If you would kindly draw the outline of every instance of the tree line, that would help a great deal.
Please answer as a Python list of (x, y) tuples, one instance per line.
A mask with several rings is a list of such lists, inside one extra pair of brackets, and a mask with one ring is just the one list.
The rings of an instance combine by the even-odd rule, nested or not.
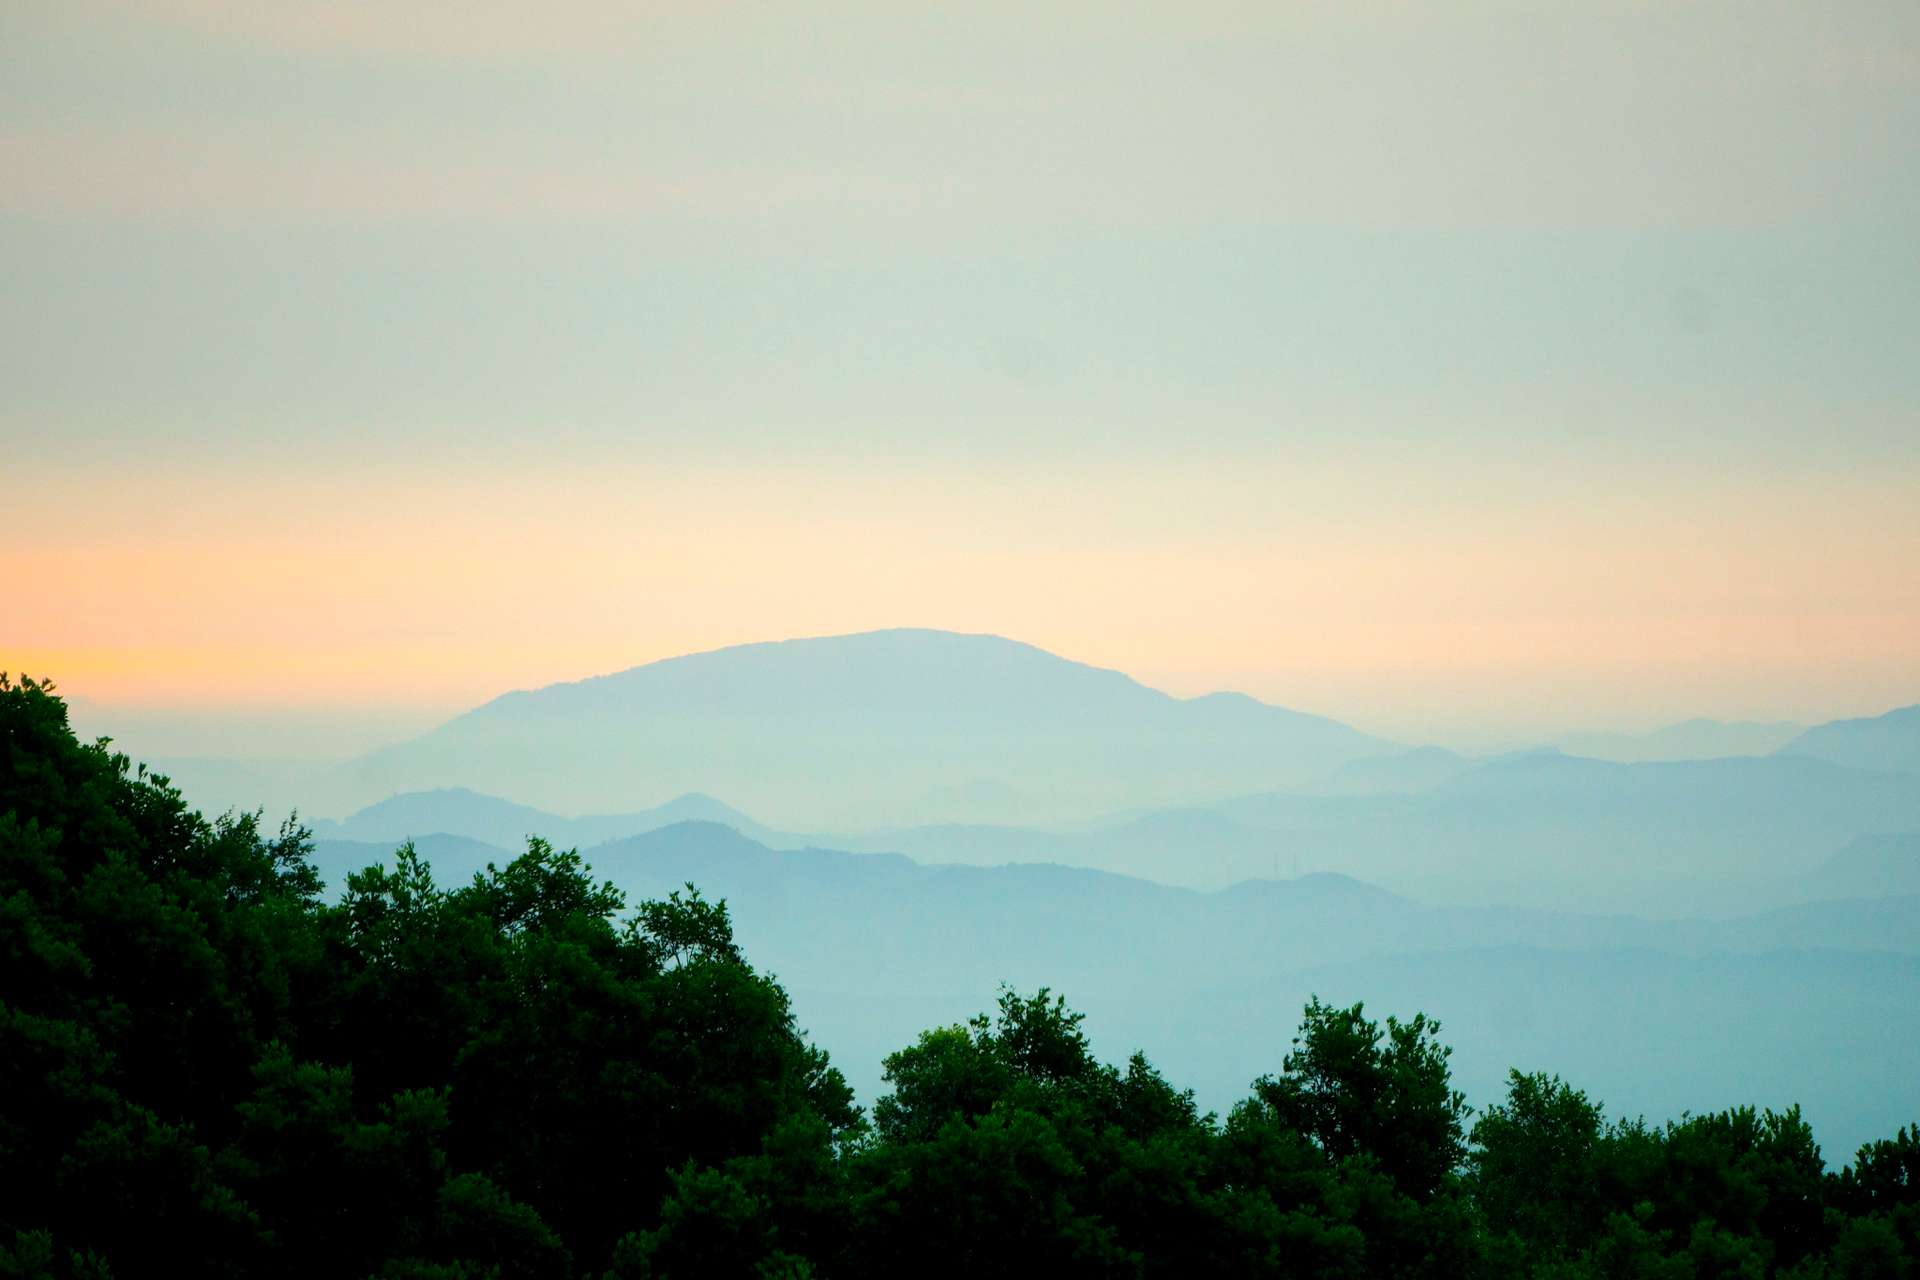
[(240, 814), (209, 820), (106, 742), (78, 742), (50, 684), (0, 675), (0, 1277), (274, 1276), (462, 1280), (472, 1277), (841, 1276), (1040, 1274), (1108, 1276), (1830, 1278), (1920, 1277), (1920, 1128), (1908, 1127), (1830, 1171), (1802, 1115), (1740, 1108), (1658, 1124), (1609, 1117), (1583, 1092), (1552, 1075), (1512, 1073), (1504, 1100), (1476, 1114), (1453, 1087), (1438, 1024), (1310, 1002), (1290, 1053), (1224, 1116), (1207, 1114), (1139, 1054), (1117, 1067), (1093, 1055), (1077, 1014), (1056, 994), (1002, 991), (992, 1013), (924, 1033), (884, 1061), (888, 1091), (863, 1113), (839, 1071), (799, 1031), (786, 993), (740, 952), (724, 905), (688, 891), (636, 904), (542, 841), (464, 884), (442, 886), (409, 847), (324, 899), (305, 831)]

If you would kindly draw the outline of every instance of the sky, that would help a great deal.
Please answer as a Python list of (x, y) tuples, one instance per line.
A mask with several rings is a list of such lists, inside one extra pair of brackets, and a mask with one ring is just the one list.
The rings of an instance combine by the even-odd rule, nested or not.
[(1892, 3), (1063, 4), (467, 3), (303, 4), (285, 0), (14, 0), (0, 18), (0, 668), (53, 676), (98, 726), (128, 725), (156, 753), (346, 754), (425, 726), (494, 695), (728, 643), (906, 625), (1006, 634), (1185, 695), (1230, 687), (1407, 740), (1486, 745), (1579, 728), (1644, 729), (1688, 716), (1816, 721), (1920, 700), (1920, 6)]

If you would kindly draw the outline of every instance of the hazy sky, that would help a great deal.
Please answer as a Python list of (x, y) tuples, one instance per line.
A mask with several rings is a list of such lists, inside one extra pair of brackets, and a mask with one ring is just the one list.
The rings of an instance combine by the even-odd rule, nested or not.
[(1227, 686), (1403, 737), (1472, 742), (1581, 725), (1639, 728), (1687, 715), (1819, 719), (1920, 701), (1920, 4), (1713, 3), (897, 5), (14, 0), (0, 9), (0, 668), (48, 673), (113, 716), (306, 725), (285, 750), (342, 750), (495, 694), (730, 642), (907, 624), (1004, 633), (1186, 693)]

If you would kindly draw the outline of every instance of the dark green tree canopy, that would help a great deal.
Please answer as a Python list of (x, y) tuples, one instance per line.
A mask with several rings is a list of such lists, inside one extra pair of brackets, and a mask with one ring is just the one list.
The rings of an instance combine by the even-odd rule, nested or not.
[(861, 1126), (844, 1081), (798, 1033), (784, 991), (746, 965), (723, 907), (691, 893), (629, 911), (617, 890), (591, 880), (578, 855), (531, 840), (526, 854), (461, 886), (441, 887), (410, 847), (351, 878), (338, 904), (324, 904), (297, 825), (266, 837), (250, 814), (206, 822), (167, 784), (100, 744), (77, 743), (50, 686), (0, 677), (0, 1209), (0, 1231), (41, 1271), (110, 1266), (117, 1272), (219, 1275), (558, 1274), (604, 1266), (620, 1237), (655, 1220), (678, 1167), (753, 1154), (796, 1123), (829, 1151)]

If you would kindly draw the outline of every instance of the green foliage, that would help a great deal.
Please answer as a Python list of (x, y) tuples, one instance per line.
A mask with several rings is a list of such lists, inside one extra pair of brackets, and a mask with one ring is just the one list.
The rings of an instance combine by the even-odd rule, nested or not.
[(1364, 1017), (1362, 1004), (1338, 1010), (1315, 998), (1307, 1006), (1294, 1051), (1285, 1058), (1282, 1075), (1255, 1081), (1255, 1093), (1283, 1123), (1306, 1135), (1335, 1163), (1364, 1154), (1372, 1159), (1400, 1192), (1422, 1202), (1435, 1196), (1465, 1157), (1462, 1127), (1467, 1111), (1463, 1095), (1451, 1089), (1447, 1060), (1452, 1050), (1438, 1042), (1439, 1025), (1420, 1014), (1407, 1024), (1388, 1016), (1385, 1029)]
[(1471, 1192), (1491, 1232), (1518, 1237), (1529, 1256), (1558, 1260), (1592, 1244), (1606, 1218), (1607, 1198), (1600, 1180), (1600, 1164), (1606, 1129), (1601, 1107), (1554, 1075), (1510, 1073), (1507, 1101), (1490, 1109), (1472, 1126)]
[(725, 910), (690, 893), (628, 911), (618, 892), (591, 880), (578, 856), (531, 840), (526, 854), (461, 886), (442, 888), (412, 849), (353, 876), (338, 905), (321, 903), (305, 831), (292, 823), (268, 837), (252, 814), (205, 821), (167, 784), (99, 744), (77, 743), (49, 685), (0, 677), (0, 1234), (0, 1273), (76, 1275), (95, 1272), (196, 1274), (552, 1276), (599, 1270), (623, 1235), (656, 1227), (676, 1169), (762, 1154), (772, 1136), (800, 1124), (833, 1153), (859, 1123), (844, 1081), (796, 1031), (785, 993), (741, 958)]
[(1434, 1024), (1310, 1002), (1291, 1053), (1224, 1118), (1203, 1114), (1140, 1055), (1117, 1067), (1094, 1056), (1078, 1015), (1055, 993), (1002, 991), (995, 1012), (926, 1033), (885, 1060), (887, 1088), (867, 1126), (837, 1070), (798, 1033), (785, 991), (745, 961), (726, 908), (693, 888), (631, 907), (570, 852), (533, 839), (518, 859), (444, 886), (411, 846), (350, 877), (340, 902), (322, 903), (303, 828), (262, 831), (258, 814), (204, 820), (171, 786), (100, 743), (78, 743), (49, 684), (0, 676), (0, 1277), (90, 1280), (158, 1274), (465, 1280), (487, 1277), (861, 1276), (1009, 1274), (1314, 1277), (1769, 1277), (1915, 1280), (1920, 1268), (1920, 1126), (1862, 1148), (1849, 1168), (1829, 1174), (1801, 1115), (1740, 1108), (1657, 1126), (1617, 1120), (1557, 1076), (1512, 1074), (1506, 1098), (1472, 1123)]

